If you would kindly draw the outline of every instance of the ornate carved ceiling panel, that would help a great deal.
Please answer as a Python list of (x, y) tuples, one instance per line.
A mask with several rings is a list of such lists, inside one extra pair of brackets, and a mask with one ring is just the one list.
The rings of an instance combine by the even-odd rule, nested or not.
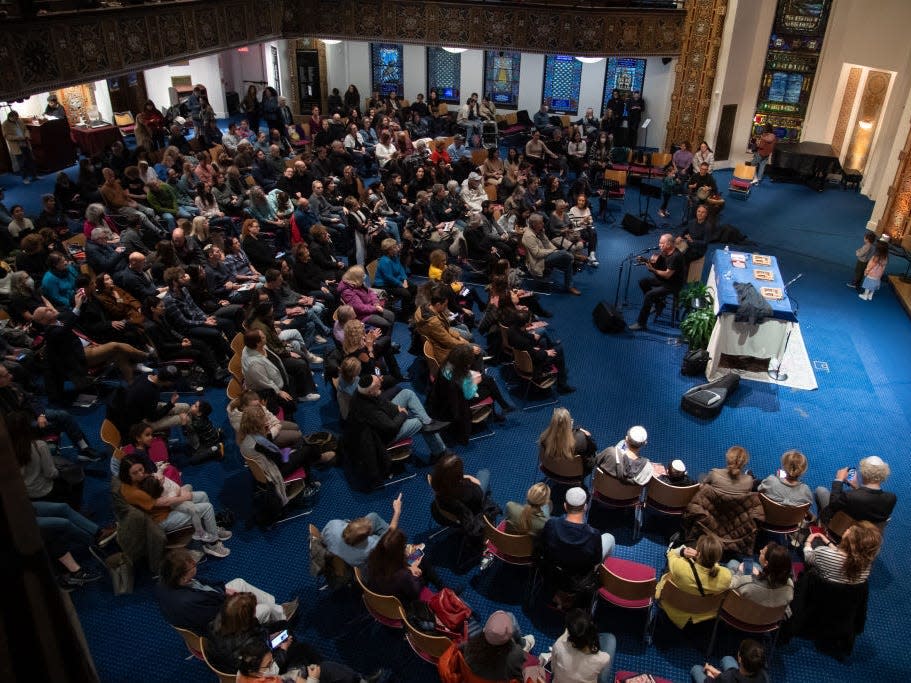
[(404, 0), (381, 0), (371, 3), (349, 0), (284, 0), (283, 31), (284, 37), (318, 36), (337, 39), (380, 40), (431, 45), (448, 45), (481, 48), (505, 47), (530, 52), (568, 53), (583, 55), (627, 55), (674, 56), (680, 53), (685, 14), (683, 10), (648, 11), (614, 10), (589, 8), (573, 11), (536, 7), (532, 10), (497, 4), (428, 3)]
[(269, 1), (252, 6), (243, 0), (221, 0), (216, 3), (192, 0), (178, 5), (151, 5), (108, 11), (81, 12), (77, 15), (40, 17), (32, 20), (7, 20), (0, 25), (0, 82), (0, 100), (13, 100), (34, 93), (105, 78), (178, 60), (281, 37), (283, 3)]

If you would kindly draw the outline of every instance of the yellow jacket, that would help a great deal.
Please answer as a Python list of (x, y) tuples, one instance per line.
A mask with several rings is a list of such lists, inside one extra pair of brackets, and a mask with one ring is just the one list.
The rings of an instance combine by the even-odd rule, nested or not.
[[(667, 552), (668, 566), (668, 572), (664, 574), (657, 585), (656, 592), (656, 598), (660, 598), (662, 589), (669, 578), (682, 591), (695, 595), (700, 595), (694, 575), (692, 567), (695, 567), (705, 595), (711, 595), (723, 592), (729, 589), (733, 574), (725, 567), (716, 564), (717, 573), (714, 577), (710, 576), (710, 570), (695, 561), (691, 564), (688, 559), (680, 555), (680, 548), (672, 548)], [(669, 605), (662, 605), (662, 608), (670, 619), (678, 628), (682, 628), (690, 621), (697, 623), (714, 618), (715, 613), (690, 614), (679, 610)]]

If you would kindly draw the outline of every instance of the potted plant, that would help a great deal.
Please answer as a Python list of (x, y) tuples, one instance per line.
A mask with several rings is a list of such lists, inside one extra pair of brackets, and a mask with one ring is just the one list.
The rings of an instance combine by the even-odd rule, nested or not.
[(708, 345), (716, 320), (716, 316), (712, 307), (704, 305), (698, 308), (692, 308), (686, 315), (680, 325), (681, 334), (691, 349), (706, 349)]
[(678, 298), (680, 303), (684, 308), (687, 313), (693, 310), (705, 307), (711, 308), (714, 303), (714, 297), (713, 293), (704, 282), (690, 282), (681, 291)]

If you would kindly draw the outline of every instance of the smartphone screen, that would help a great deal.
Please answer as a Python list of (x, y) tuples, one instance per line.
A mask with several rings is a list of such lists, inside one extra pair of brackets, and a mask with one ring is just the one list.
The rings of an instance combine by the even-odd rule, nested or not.
[(271, 638), (270, 644), (272, 649), (274, 649), (278, 647), (289, 638), (289, 634), (287, 629), (280, 632)]
[(751, 575), (753, 570), (753, 562), (752, 558), (748, 558), (743, 560), (743, 575), (747, 576)]
[(424, 554), (422, 550), (416, 549), (408, 556), (407, 561), (409, 565), (413, 564), (422, 558)]
[(848, 470), (847, 477), (847, 481), (852, 482), (856, 479), (857, 471), (855, 467), (850, 467)]

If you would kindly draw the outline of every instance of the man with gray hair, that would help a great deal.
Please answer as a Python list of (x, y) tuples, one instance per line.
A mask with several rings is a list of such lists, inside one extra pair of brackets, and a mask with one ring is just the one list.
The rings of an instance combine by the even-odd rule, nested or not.
[(824, 523), (828, 523), (837, 511), (843, 511), (856, 521), (869, 521), (875, 524), (882, 524), (888, 521), (896, 504), (897, 497), (893, 492), (883, 491), (881, 487), (890, 474), (890, 468), (880, 457), (873, 455), (861, 460), (859, 466), (859, 480), (857, 471), (849, 472), (855, 468), (843, 467), (837, 471), (830, 491), (824, 487), (818, 487), (815, 492), (820, 518)]
[(86, 245), (86, 261), (96, 274), (107, 273), (112, 274), (126, 267), (126, 256), (125, 247), (121, 246), (114, 247), (107, 240), (107, 234), (105, 228), (97, 227), (92, 230), (89, 241)]
[(573, 286), (573, 266), (574, 258), (570, 252), (556, 247), (546, 235), (544, 228), (544, 216), (539, 213), (534, 213), (527, 220), (528, 229), (523, 232), (522, 243), (526, 251), (526, 262), (529, 272), (536, 277), (543, 278), (547, 267), (564, 271), (564, 287), (565, 291), (578, 297), (582, 292)]

